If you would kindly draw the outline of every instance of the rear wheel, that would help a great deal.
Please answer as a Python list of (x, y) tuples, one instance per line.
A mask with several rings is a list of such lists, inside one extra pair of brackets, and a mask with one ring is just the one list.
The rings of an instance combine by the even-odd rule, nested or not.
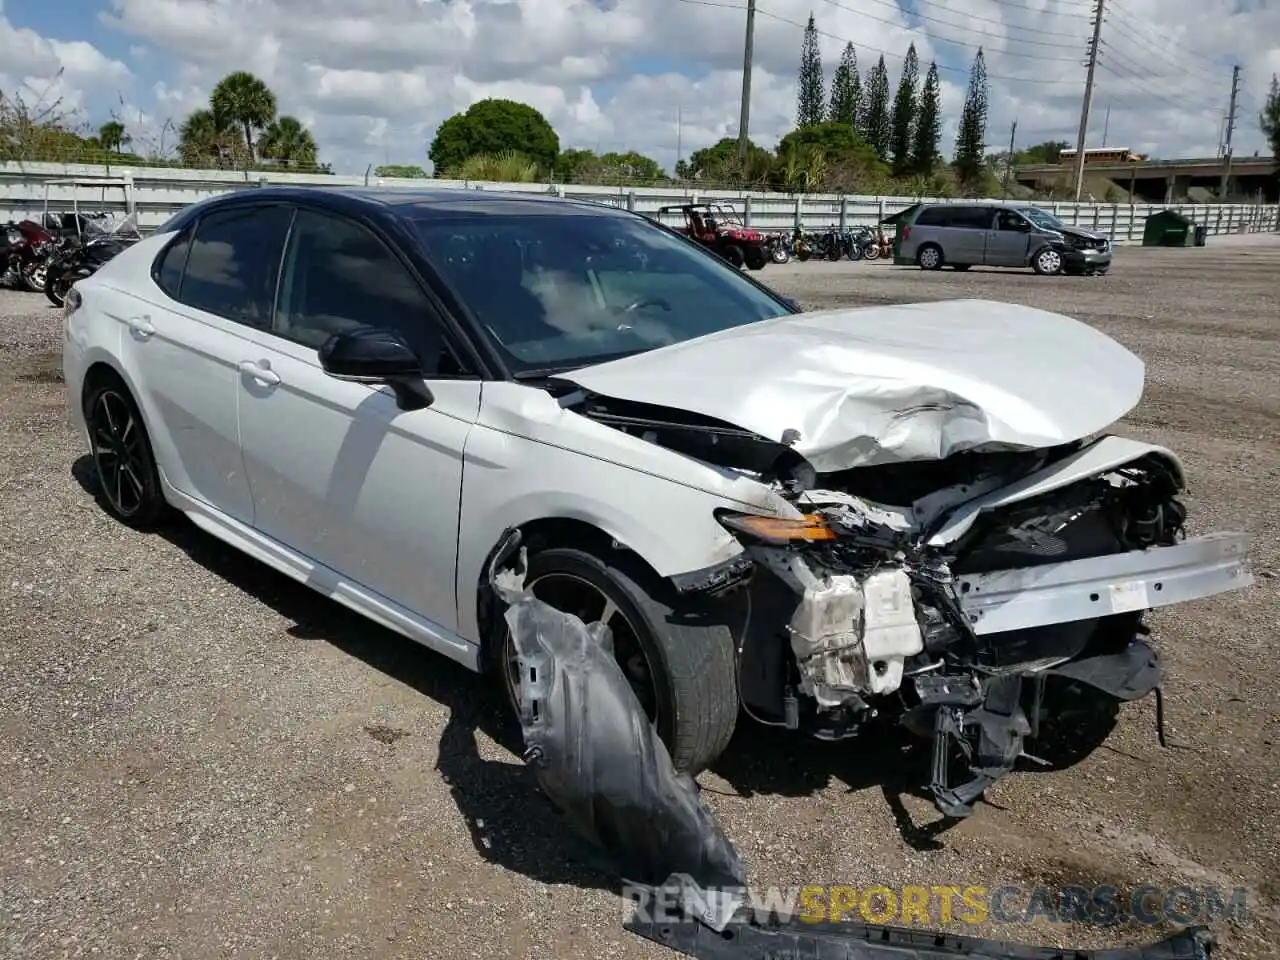
[[(734, 644), (728, 626), (683, 617), (680, 604), (654, 575), (620, 556), (606, 560), (582, 549), (559, 547), (540, 550), (529, 556), (526, 584), (533, 596), (588, 623), (605, 622), (613, 637), (615, 657), (635, 695), (667, 747), (676, 769), (695, 774), (713, 762), (727, 745), (735, 727), (738, 707)], [(511, 707), (519, 714), (518, 667), (513, 641), (503, 622), (501, 666), (504, 691)]]
[(745, 261), (745, 256), (742, 248), (736, 245), (731, 244), (723, 247), (720, 254), (734, 267), (742, 267)]
[(746, 249), (744, 256), (746, 266), (751, 270), (756, 271), (764, 268), (769, 260), (763, 249), (756, 247), (751, 247)]
[(85, 402), (85, 416), (100, 503), (117, 520), (133, 528), (146, 529), (156, 526), (170, 511), (164, 498), (160, 479), (152, 448), (140, 411), (124, 383), (114, 376), (101, 378), (90, 390)]
[(938, 270), (942, 268), (944, 261), (942, 249), (934, 243), (922, 245), (917, 255), (917, 263), (923, 270)]

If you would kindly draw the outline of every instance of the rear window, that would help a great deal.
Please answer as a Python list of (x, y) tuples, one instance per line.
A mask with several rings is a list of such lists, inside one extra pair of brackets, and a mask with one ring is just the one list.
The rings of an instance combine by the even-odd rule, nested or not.
[(919, 213), (915, 221), (916, 225), (927, 226), (945, 226), (949, 224), (949, 212), (947, 207), (931, 207), (923, 210)]
[(993, 222), (993, 211), (986, 207), (955, 207), (952, 211), (949, 225), (956, 228), (977, 229), (990, 229)]

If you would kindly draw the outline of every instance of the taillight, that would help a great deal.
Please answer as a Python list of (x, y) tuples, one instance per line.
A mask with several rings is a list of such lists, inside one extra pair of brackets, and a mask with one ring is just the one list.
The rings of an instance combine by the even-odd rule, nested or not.
[(904, 225), (902, 229), (902, 239), (909, 239), (911, 231), (910, 225)]

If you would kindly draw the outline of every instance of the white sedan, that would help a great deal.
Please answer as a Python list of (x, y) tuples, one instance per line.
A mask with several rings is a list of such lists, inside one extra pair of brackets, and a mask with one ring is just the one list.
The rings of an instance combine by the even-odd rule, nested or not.
[[(1054, 721), (1082, 708), (1113, 719), (1117, 704), (1157, 690), (1161, 669), (1142, 625), (1144, 611), (1248, 585), (1243, 535), (1183, 536), (1182, 466), (1170, 450), (1102, 433), (1141, 399), (1143, 363), (1094, 329), (1058, 314), (978, 300), (811, 313), (657, 223), (619, 209), (546, 197), (469, 191), (400, 192), (278, 188), (238, 192), (194, 205), (74, 287), (65, 306), (64, 369), (71, 412), (93, 456), (105, 509), (130, 526), (151, 527), (178, 510), (204, 530), (368, 617), (476, 670), (492, 670), (515, 700), (513, 646), (487, 575), (505, 536), (518, 530), (528, 548), (527, 588), (556, 607), (610, 627), (620, 665), (681, 770), (698, 771), (723, 752), (740, 716), (837, 740), (889, 719), (933, 737), (937, 759), (931, 785), (938, 807), (958, 817)], [(971, 747), (966, 781), (952, 786), (947, 762), (957, 742)]]

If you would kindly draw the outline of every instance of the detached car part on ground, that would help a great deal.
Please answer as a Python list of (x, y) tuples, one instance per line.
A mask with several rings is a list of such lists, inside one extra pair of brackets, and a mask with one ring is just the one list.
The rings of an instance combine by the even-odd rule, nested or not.
[[(638, 599), (629, 619), (657, 624), (639, 646), (660, 674), (647, 701), (681, 768), (695, 770), (712, 763), (731, 735), (739, 703), (757, 720), (833, 740), (854, 738), (876, 723), (895, 720), (933, 740), (932, 795), (947, 817), (965, 817), (990, 784), (1013, 769), (1029, 741), (1065, 740), (1066, 753), (1089, 751), (1108, 733), (1119, 703), (1158, 692), (1162, 672), (1144, 622), (1145, 611), (1248, 586), (1247, 537), (1233, 532), (1186, 539), (1182, 465), (1171, 450), (1099, 432), (1136, 405), (1144, 387), (1140, 359), (1092, 328), (1063, 316), (1009, 304), (957, 301), (858, 311), (824, 311), (773, 320), (580, 370), (559, 391), (563, 408), (757, 482), (777, 494), (772, 515), (756, 504), (716, 511), (735, 546), (719, 565), (672, 578), (677, 600)], [(626, 571), (625, 551), (611, 568)]]
[[(608, 625), (598, 621), (589, 624), (534, 597), (525, 586), (528, 560), (518, 529), (508, 530), (488, 572), (490, 585), (507, 608), (504, 617), (515, 643), (519, 678), (519, 715), (526, 745), (525, 757), (543, 790), (576, 830), (607, 858), (598, 865), (607, 873), (619, 875), (639, 899), (627, 930), (685, 955), (712, 960), (761, 960), (781, 956), (858, 960), (967, 957), (971, 960), (1064, 960), (1064, 951), (912, 929), (854, 923), (811, 923), (774, 915), (760, 916), (747, 904), (746, 869), (733, 845), (702, 801), (695, 780), (678, 772), (619, 665)], [(1191, 928), (1149, 947), (1069, 952), (1073, 960), (1208, 960), (1215, 941), (1206, 928)]]

